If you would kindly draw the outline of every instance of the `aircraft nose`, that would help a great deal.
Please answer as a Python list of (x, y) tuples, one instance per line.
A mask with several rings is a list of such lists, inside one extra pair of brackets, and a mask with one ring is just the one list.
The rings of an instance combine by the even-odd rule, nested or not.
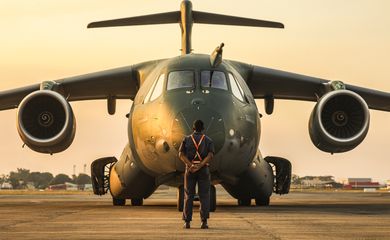
[(172, 138), (174, 147), (178, 150), (182, 140), (183, 140), (184, 136), (190, 135), (193, 132), (192, 125), (195, 120), (202, 120), (204, 123), (204, 133), (213, 140), (216, 155), (220, 151), (224, 144), (225, 140), (225, 129), (224, 122), (220, 114), (213, 110), (206, 107), (201, 104), (194, 104), (194, 107), (188, 108), (178, 112), (175, 117), (172, 124)]

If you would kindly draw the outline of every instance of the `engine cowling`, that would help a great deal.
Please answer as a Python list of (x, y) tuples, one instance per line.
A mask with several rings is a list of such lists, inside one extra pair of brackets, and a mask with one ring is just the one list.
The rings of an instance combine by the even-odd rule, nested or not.
[(337, 153), (349, 151), (355, 148), (363, 141), (367, 134), (369, 127), (369, 121), (370, 117), (368, 107), (363, 98), (354, 92), (347, 90), (337, 90), (325, 94), (318, 102), (312, 112), (309, 122), (309, 131), (312, 142), (320, 150), (331, 153)]
[(37, 152), (53, 154), (66, 150), (72, 143), (75, 135), (76, 123), (72, 109), (70, 105), (63, 96), (56, 92), (49, 90), (39, 90), (27, 95), (22, 101), (19, 106), (17, 114), (17, 126), (18, 132), (22, 140), (28, 147)]

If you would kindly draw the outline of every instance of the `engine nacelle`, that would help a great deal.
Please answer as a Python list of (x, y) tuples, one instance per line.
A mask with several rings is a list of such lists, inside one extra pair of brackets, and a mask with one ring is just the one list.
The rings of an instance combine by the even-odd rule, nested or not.
[(368, 107), (363, 98), (354, 92), (347, 90), (337, 90), (325, 94), (317, 103), (311, 115), (309, 122), (309, 131), (312, 142), (320, 150), (331, 153), (338, 153), (352, 150), (362, 142), (367, 134), (369, 127), (369, 121), (370, 117)]
[(17, 126), (18, 132), (22, 140), (28, 147), (37, 152), (53, 154), (66, 150), (72, 143), (75, 135), (76, 123), (72, 109), (70, 105), (63, 96), (56, 92), (49, 90), (39, 90), (27, 95), (22, 101), (19, 106), (17, 114)]

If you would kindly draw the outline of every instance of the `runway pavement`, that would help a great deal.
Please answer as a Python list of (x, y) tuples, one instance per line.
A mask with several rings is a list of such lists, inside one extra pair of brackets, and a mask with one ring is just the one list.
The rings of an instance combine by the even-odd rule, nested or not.
[(128, 205), (121, 207), (112, 206), (110, 196), (101, 197), (87, 194), (71, 195), (44, 195), (40, 194), (14, 195), (0, 194), (0, 239), (156, 239), (164, 238), (173, 239), (314, 239), (390, 239), (390, 193), (337, 193), (333, 192), (319, 193), (302, 193), (298, 192), (283, 196), (272, 196), (270, 207), (240, 207), (236, 205), (236, 201), (223, 192), (219, 191), (217, 211), (211, 214), (210, 229), (204, 230), (200, 229), (199, 211), (195, 208), (194, 219), (191, 229), (182, 229), (181, 213), (176, 210), (175, 189), (159, 190), (151, 198), (144, 201), (145, 206), (135, 207)]

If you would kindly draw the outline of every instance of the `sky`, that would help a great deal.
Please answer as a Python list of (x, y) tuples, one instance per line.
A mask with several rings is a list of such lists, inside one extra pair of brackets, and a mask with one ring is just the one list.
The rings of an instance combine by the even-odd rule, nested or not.
[[(350, 84), (390, 92), (390, 14), (390, 0), (348, 0), (344, 1), (330, 0), (326, 1), (320, 0), (261, 0), (223, 1), (193, 0), (193, 10), (203, 11), (284, 22), (285, 29), (273, 29), (194, 24), (192, 46), (195, 53), (211, 53), (221, 42), (225, 43), (224, 58), (277, 69), (333, 80), (340, 80)], [(71, 0), (34, 0), (1, 0), (0, 5), (0, 91), (31, 84), (133, 64), (154, 59), (174, 57), (180, 54), (180, 29), (178, 24), (98, 29), (86, 29), (87, 23), (94, 21), (179, 10), (180, 1), (142, 0), (137, 1)], [(293, 165), (293, 172), (301, 176), (310, 175), (332, 175), (339, 179), (350, 177), (369, 177), (381, 181), (390, 179), (390, 112), (371, 111), (370, 130), (364, 142), (350, 152), (332, 155), (320, 151), (311, 143), (307, 127), (310, 114), (316, 104), (311, 102), (276, 100), (274, 114), (262, 117), (262, 135), (260, 146), (263, 156), (280, 156), (289, 159)], [(53, 156), (40, 154), (23, 147), (16, 129), (16, 110), (0, 111), (0, 174), (5, 174), (20, 168), (26, 168), (35, 171), (72, 174), (76, 164), (76, 173), (83, 172), (83, 166), (100, 157), (113, 156), (119, 157), (127, 141), (127, 120), (124, 115), (130, 111), (131, 101), (118, 101), (116, 115), (111, 116), (107, 114), (105, 101), (71, 102), (77, 122), (76, 138), (69, 149)], [(264, 113), (263, 100), (257, 100), (259, 112)]]

